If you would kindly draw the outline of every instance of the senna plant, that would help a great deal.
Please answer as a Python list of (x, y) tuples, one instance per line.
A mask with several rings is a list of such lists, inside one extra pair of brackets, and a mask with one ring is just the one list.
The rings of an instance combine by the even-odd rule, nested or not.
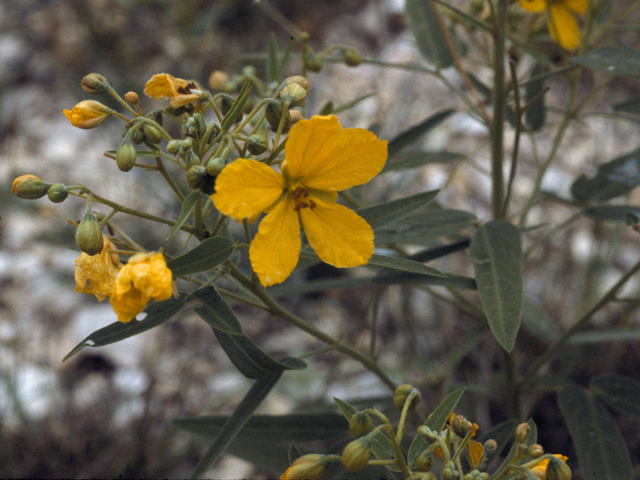
[[(532, 398), (551, 383), (550, 365), (577, 336), (586, 332), (593, 316), (617, 304), (619, 293), (640, 269), (640, 260), (625, 269), (607, 289), (588, 299), (560, 329), (533, 307), (525, 295), (526, 260), (579, 218), (624, 224), (633, 236), (640, 225), (640, 207), (619, 202), (640, 184), (640, 148), (601, 164), (593, 177), (581, 175), (571, 184), (571, 199), (542, 189), (543, 180), (558, 158), (563, 142), (595, 94), (616, 77), (640, 77), (640, 53), (633, 48), (602, 44), (606, 30), (634, 11), (633, 1), (614, 6), (612, 0), (535, 0), (475, 2), (465, 10), (446, 0), (406, 0), (406, 20), (425, 61), (423, 65), (387, 63), (361, 56), (354, 48), (336, 44), (316, 53), (307, 36), (294, 31), (291, 44), (281, 53), (273, 36), (264, 59), (265, 79), (250, 65), (235, 75), (214, 71), (206, 84), (160, 72), (145, 83), (144, 95), (165, 102), (165, 107), (148, 112), (138, 92), (117, 92), (105, 77), (94, 72), (82, 78), (82, 89), (91, 96), (111, 95), (121, 107), (116, 110), (97, 100), (84, 100), (63, 113), (76, 128), (94, 129), (106, 122), (122, 121), (123, 135), (106, 155), (124, 175), (134, 169), (158, 173), (180, 206), (179, 218), (163, 218), (120, 204), (97, 186), (53, 184), (28, 172), (14, 180), (11, 193), (30, 201), (45, 197), (57, 204), (73, 196), (86, 202), (82, 219), (73, 223), (79, 255), (75, 263), (76, 291), (111, 301), (115, 322), (90, 334), (67, 355), (66, 360), (87, 347), (97, 348), (141, 334), (191, 310), (211, 327), (219, 345), (240, 373), (255, 382), (231, 415), (173, 420), (178, 427), (213, 439), (192, 476), (201, 478), (226, 450), (288, 479), (344, 478), (479, 479), (570, 479), (575, 468), (586, 478), (632, 479), (633, 467), (625, 439), (606, 405), (631, 418), (640, 418), (640, 381), (611, 372), (587, 380), (588, 386), (554, 378), (553, 387), (578, 458), (568, 458), (563, 451), (546, 453), (530, 415)], [(487, 395), (502, 398), (510, 418), (494, 426), (477, 424), (454, 412), (465, 391), (441, 392), (439, 405), (426, 411), (418, 409), (422, 392), (442, 383), (432, 378), (405, 379), (378, 361), (374, 317), (371, 327), (371, 348), (366, 352), (342, 338), (335, 338), (283, 306), (280, 298), (325, 290), (361, 286), (381, 289), (393, 284), (419, 289), (469, 315), (503, 350), (501, 385)], [(487, 130), (491, 207), (485, 218), (440, 204), (438, 190), (391, 198), (369, 206), (349, 189), (367, 184), (373, 178), (430, 164), (471, 161), (459, 152), (416, 150), (419, 141), (449, 118), (455, 109), (427, 113), (415, 126), (386, 141), (367, 129), (344, 127), (336, 116), (365, 98), (337, 108), (330, 104), (314, 113), (304, 103), (313, 86), (313, 75), (331, 61), (357, 68), (361, 63), (412, 70), (444, 83), (467, 108), (467, 114)], [(387, 399), (336, 399), (336, 411), (275, 416), (253, 415), (275, 385), (287, 381), (287, 371), (305, 369), (307, 359), (327, 351), (353, 360), (372, 373), (390, 391)], [(323, 351), (275, 359), (247, 335), (233, 308), (247, 304), (310, 334), (325, 345)], [(173, 252), (130, 237), (116, 222), (124, 214), (170, 229), (166, 239), (181, 235), (187, 248)], [(552, 136), (550, 152), (538, 155), (533, 179), (519, 175), (520, 144), (544, 131)], [(361, 275), (321, 281), (291, 281), (292, 273), (322, 262), (341, 269), (363, 267)], [(541, 202), (565, 204), (573, 213), (565, 220), (553, 225), (530, 220)], [(565, 104), (547, 108), (547, 81), (561, 78), (568, 84)], [(463, 254), (474, 272), (440, 270), (425, 263)], [(525, 319), (543, 347), (535, 356), (525, 355), (520, 333)], [(479, 44), (491, 46), (485, 61), (492, 78), (487, 84), (473, 70)], [(613, 105), (618, 117), (637, 123), (638, 97)], [(601, 82), (584, 98), (579, 93), (583, 72), (591, 72)], [(593, 341), (616, 341), (628, 334), (637, 339), (637, 323)], [(531, 187), (523, 203), (514, 201), (514, 188), (525, 179)], [(305, 451), (304, 443), (326, 441), (326, 452)], [(549, 58), (540, 45), (553, 43), (558, 58)], [(449, 81), (453, 70), (461, 78), (462, 88)], [(300, 74), (284, 76), (293, 65)], [(627, 299), (636, 312), (638, 298)]]

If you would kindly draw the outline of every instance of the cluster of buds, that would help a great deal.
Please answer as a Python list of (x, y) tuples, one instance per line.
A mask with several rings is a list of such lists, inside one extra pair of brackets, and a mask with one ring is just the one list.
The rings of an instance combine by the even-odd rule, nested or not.
[(571, 480), (572, 474), (570, 467), (566, 463), (567, 457), (557, 454), (545, 454), (543, 447), (538, 444), (528, 444), (531, 427), (526, 423), (522, 423), (517, 426), (515, 431), (516, 447), (515, 455), (509, 467), (509, 471), (515, 473), (520, 473), (528, 478), (532, 475), (541, 480)]
[(305, 71), (318, 72), (322, 69), (324, 60), (327, 55), (335, 51), (340, 52), (340, 59), (346, 66), (355, 67), (361, 64), (363, 60), (359, 52), (353, 47), (341, 45), (333, 45), (328, 47), (321, 52), (316, 52), (309, 44), (309, 37), (306, 33), (301, 36), (302, 46), (302, 56)]
[(32, 200), (41, 198), (47, 195), (50, 201), (54, 203), (61, 203), (66, 199), (71, 188), (59, 183), (52, 184), (45, 182), (40, 178), (31, 174), (27, 174), (17, 177), (13, 182), (11, 192), (19, 198)]

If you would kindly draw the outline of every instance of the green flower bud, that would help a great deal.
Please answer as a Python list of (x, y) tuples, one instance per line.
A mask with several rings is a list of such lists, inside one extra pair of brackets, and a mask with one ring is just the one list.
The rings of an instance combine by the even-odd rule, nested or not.
[(167, 153), (175, 155), (179, 152), (181, 147), (182, 147), (182, 140), (173, 140), (169, 141), (166, 147), (166, 149)]
[(341, 457), (341, 461), (348, 470), (353, 473), (358, 471), (367, 466), (371, 457), (371, 439), (368, 437), (363, 437), (349, 443), (345, 448)]
[(277, 97), (281, 99), (283, 103), (287, 103), (290, 107), (294, 107), (300, 105), (303, 101), (307, 95), (307, 91), (301, 86), (296, 83), (291, 83), (283, 88), (278, 94)]
[(537, 458), (543, 455), (544, 454), (544, 450), (542, 446), (538, 444), (534, 444), (528, 447), (528, 455), (533, 458)]
[(572, 473), (570, 468), (565, 462), (555, 456), (551, 457), (546, 469), (546, 480), (572, 480)]
[(321, 58), (314, 52), (310, 50), (303, 54), (303, 59), (304, 65), (306, 69), (312, 72), (318, 72), (322, 69), (323, 63)]
[(185, 163), (186, 163), (188, 167), (196, 166), (200, 165), (201, 162), (199, 157), (194, 153), (192, 149), (189, 149), (185, 158)]
[(284, 122), (283, 131), (287, 131), (291, 125), (291, 117), (289, 111), (283, 109), (283, 105), (277, 101), (272, 101), (267, 104), (265, 111), (266, 118), (269, 123), (274, 130), (277, 130), (280, 122), (281, 116), (284, 115), (285, 117)]
[(522, 443), (526, 442), (528, 435), (530, 431), (530, 426), (526, 423), (522, 423), (517, 426), (515, 432), (515, 436), (516, 440), (518, 443)]
[(442, 471), (441, 475), (441, 479), (444, 480), (453, 480), (454, 476), (453, 469), (452, 469), (449, 467), (445, 467)]
[(94, 95), (99, 95), (105, 93), (109, 91), (110, 87), (109, 83), (103, 75), (95, 73), (92, 73), (83, 77), (81, 84), (82, 88), (86, 93)]
[(484, 446), (484, 451), (487, 455), (491, 454), (495, 452), (497, 448), (497, 443), (494, 439), (489, 439), (484, 443), (483, 448)]
[(361, 412), (356, 412), (351, 418), (349, 422), (349, 428), (352, 434), (357, 437), (361, 437), (369, 433), (373, 429), (373, 425), (370, 417), (367, 413)]
[(210, 195), (215, 192), (215, 178), (207, 173), (207, 168), (200, 165), (190, 167), (186, 175), (187, 182), (190, 187), (194, 189), (200, 189), (204, 194)]
[(434, 463), (433, 453), (426, 451), (424, 451), (416, 458), (415, 465), (416, 470), (424, 472), (429, 471), (432, 467)]
[(225, 165), (225, 160), (221, 157), (210, 158), (206, 166), (207, 172), (210, 176), (215, 177), (221, 172)]
[(433, 474), (429, 472), (417, 472), (406, 479), (409, 480), (437, 480), (437, 477)]
[(268, 142), (267, 138), (263, 135), (258, 134), (254, 134), (249, 137), (251, 141), (247, 143), (247, 148), (250, 153), (254, 155), (259, 155), (265, 152), (268, 148)]
[(132, 133), (132, 134), (130, 138), (134, 144), (139, 145), (143, 143), (145, 138), (143, 132), (139, 129)]
[(453, 420), (451, 426), (454, 433), (463, 439), (471, 429), (471, 425), (469, 421), (460, 415), (456, 415)]
[(79, 225), (76, 231), (75, 236), (76, 243), (80, 250), (88, 255), (92, 256), (100, 253), (104, 247), (103, 236), (96, 218), (90, 210), (88, 210)]
[(419, 392), (412, 386), (407, 384), (397, 387), (394, 393), (394, 405), (399, 411), (403, 410), (405, 402), (413, 392), (415, 392), (410, 404), (407, 410), (414, 410), (421, 401), (421, 396)]
[(362, 62), (362, 57), (356, 49), (352, 47), (347, 47), (342, 50), (342, 58), (344, 63), (349, 66), (354, 67), (360, 65)]
[(118, 169), (124, 172), (128, 172), (134, 167), (137, 155), (137, 152), (132, 142), (126, 137), (121, 143), (116, 152), (116, 161)]
[(13, 182), (11, 192), (18, 197), (22, 199), (37, 199), (45, 196), (52, 185), (45, 182), (35, 175), (27, 174), (16, 178)]
[(53, 185), (48, 189), (47, 193), (49, 200), (54, 203), (60, 203), (64, 201), (68, 196), (68, 188), (62, 184), (58, 183)]
[(143, 127), (143, 132), (146, 139), (149, 143), (159, 144), (164, 138), (160, 130), (154, 126), (146, 123)]

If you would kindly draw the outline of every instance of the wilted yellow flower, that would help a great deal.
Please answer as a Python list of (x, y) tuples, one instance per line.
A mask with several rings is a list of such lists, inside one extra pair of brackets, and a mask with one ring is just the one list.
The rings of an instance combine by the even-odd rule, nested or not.
[(102, 104), (94, 100), (86, 100), (75, 105), (71, 111), (65, 109), (63, 112), (64, 114), (73, 126), (83, 129), (90, 129), (98, 126), (108, 119), (113, 114), (113, 110)]
[(317, 454), (309, 454), (299, 457), (281, 476), (281, 480), (320, 480), (325, 477), (329, 463), (331, 462), (331, 457)]
[(108, 252), (110, 249), (115, 251), (115, 246), (108, 240), (106, 236), (103, 236), (104, 244), (102, 251), (98, 255), (91, 256), (83, 252), (75, 261), (75, 270), (76, 292), (80, 291), (87, 294), (92, 294), (96, 296), (99, 302), (111, 295), (112, 290), (118, 276), (123, 266), (120, 262), (117, 254)]
[(262, 284), (268, 286), (282, 282), (289, 276), (297, 264), (301, 246), (300, 229), (302, 224), (309, 242), (317, 254), (324, 262), (340, 268), (359, 266), (367, 263), (374, 250), (373, 231), (366, 221), (350, 209), (336, 203), (338, 191), (366, 183), (382, 170), (387, 157), (387, 142), (380, 140), (371, 132), (361, 129), (343, 129), (335, 116), (316, 116), (309, 120), (301, 120), (291, 130), (285, 148), (285, 161), (279, 174), (268, 166), (255, 160), (239, 159), (226, 166), (216, 179), (216, 192), (211, 198), (219, 211), (239, 221), (263, 212), (267, 212), (249, 249), (250, 261)]
[(146, 95), (158, 100), (169, 99), (172, 107), (177, 108), (199, 100), (201, 93), (193, 82), (175, 77), (169, 74), (156, 74), (146, 83), (144, 91)]
[(520, 6), (526, 10), (537, 13), (547, 11), (548, 13), (548, 30), (553, 40), (558, 43), (564, 48), (571, 51), (579, 47), (581, 39), (581, 35), (578, 23), (575, 14), (582, 15), (586, 12), (588, 4), (588, 0), (519, 0)]
[(113, 287), (110, 300), (119, 321), (126, 323), (130, 321), (140, 313), (152, 298), (159, 301), (169, 299), (172, 294), (172, 272), (166, 265), (163, 254), (151, 252), (149, 253), (139, 253), (132, 256), (120, 272)]
[[(542, 480), (546, 480), (546, 471), (550, 460), (546, 459), (540, 462), (530, 469), (531, 473), (532, 473), (537, 477)], [(568, 457), (558, 454), (554, 454), (554, 456), (560, 459), (566, 463)]]

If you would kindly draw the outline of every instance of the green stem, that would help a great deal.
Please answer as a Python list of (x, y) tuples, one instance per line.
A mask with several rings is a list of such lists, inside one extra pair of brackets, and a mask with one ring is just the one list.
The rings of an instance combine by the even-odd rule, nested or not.
[(159, 171), (165, 180), (173, 191), (180, 202), (184, 202), (185, 197), (184, 196), (171, 176), (166, 169), (161, 159), (158, 155), (155, 159), (157, 167), (157, 171)]

